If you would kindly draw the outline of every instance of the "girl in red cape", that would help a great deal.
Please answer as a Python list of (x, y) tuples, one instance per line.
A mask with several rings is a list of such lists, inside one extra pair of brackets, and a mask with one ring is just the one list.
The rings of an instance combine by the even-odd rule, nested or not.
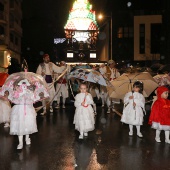
[(162, 86), (157, 89), (157, 99), (153, 105), (150, 116), (149, 120), (149, 124), (151, 124), (153, 129), (156, 129), (156, 136), (155, 138), (156, 142), (161, 142), (160, 138), (160, 134), (162, 130), (165, 131), (165, 142), (169, 144), (170, 144), (169, 133), (170, 135), (170, 100), (166, 99), (168, 98), (168, 94), (169, 92), (168, 88)]

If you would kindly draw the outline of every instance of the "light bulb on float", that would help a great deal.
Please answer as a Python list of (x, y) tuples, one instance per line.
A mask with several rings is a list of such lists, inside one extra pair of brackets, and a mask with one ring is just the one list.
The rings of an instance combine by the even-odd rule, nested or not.
[(65, 29), (66, 37), (68, 37), (68, 31), (73, 32), (74, 32), (74, 35), (70, 37), (72, 37), (78, 41), (79, 43), (80, 41), (87, 42), (89, 38), (88, 35), (90, 30), (91, 31), (98, 31), (98, 26), (97, 24), (95, 11), (92, 10), (92, 6), (89, 2), (88, 0), (76, 0), (73, 4), (73, 6), (69, 14), (69, 16), (66, 24), (64, 28)]

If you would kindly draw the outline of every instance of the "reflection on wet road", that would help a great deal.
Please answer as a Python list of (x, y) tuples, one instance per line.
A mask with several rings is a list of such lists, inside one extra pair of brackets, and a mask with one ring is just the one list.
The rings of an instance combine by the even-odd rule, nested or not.
[[(64, 110), (55, 110), (53, 115), (47, 114), (49, 115), (43, 117), (39, 116), (37, 117), (37, 121), (39, 132), (35, 134), (31, 135), (32, 142), (31, 146), (25, 146), (20, 152), (16, 148), (18, 141), (17, 136), (9, 136), (9, 129), (4, 129), (2, 124), (0, 127), (0, 170), (75, 170), (73, 169), (82, 170), (137, 170), (158, 170), (162, 169), (166, 170), (170, 170), (170, 145), (163, 143), (164, 136), (162, 136), (162, 143), (157, 143), (154, 141), (155, 133), (147, 124), (148, 115), (145, 118), (145, 122), (142, 130), (144, 137), (143, 139), (139, 138), (135, 135), (132, 137), (128, 137), (128, 125), (123, 125), (120, 121), (120, 117), (114, 113), (106, 114), (106, 110), (98, 106), (97, 111), (98, 114), (96, 118), (96, 127), (95, 131), (89, 133), (89, 136), (83, 140), (78, 140), (79, 133), (74, 130), (73, 120), (74, 112), (74, 106), (69, 106)], [(121, 113), (121, 109), (117, 108)]]

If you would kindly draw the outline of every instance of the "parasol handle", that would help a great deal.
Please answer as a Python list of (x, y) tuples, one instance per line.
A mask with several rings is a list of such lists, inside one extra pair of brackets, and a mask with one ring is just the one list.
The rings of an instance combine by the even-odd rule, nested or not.
[[(87, 95), (86, 93), (83, 101), (84, 103), (86, 101), (86, 97)], [(83, 107), (88, 107), (88, 103), (86, 106), (84, 104)]]
[[(135, 92), (132, 91), (133, 100), (133, 104), (134, 104), (134, 98), (133, 93)], [(135, 110), (135, 106), (133, 105), (133, 109)]]

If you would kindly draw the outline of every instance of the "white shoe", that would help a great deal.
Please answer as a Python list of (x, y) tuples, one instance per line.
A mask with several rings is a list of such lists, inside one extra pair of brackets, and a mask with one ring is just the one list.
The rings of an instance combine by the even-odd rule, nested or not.
[(46, 114), (46, 109), (43, 109), (43, 112), (39, 114), (41, 115), (42, 115), (42, 116)]
[(52, 106), (50, 106), (50, 107), (50, 111), (52, 114), (53, 110)]
[(66, 108), (64, 104), (62, 107), (64, 110)]
[(104, 107), (104, 105), (100, 106), (103, 107)]
[(21, 142), (17, 147), (17, 149), (22, 149), (23, 148), (23, 144)]
[(84, 136), (87, 137), (88, 135), (87, 131), (86, 133), (85, 131)]
[(109, 110), (108, 108), (107, 113), (110, 114), (110, 109)]
[(4, 128), (10, 127), (10, 124), (9, 123), (5, 123)]
[(27, 139), (26, 140), (26, 145), (30, 145), (31, 143), (31, 139), (29, 138)]
[(129, 136), (133, 136), (133, 132), (130, 131), (129, 134)]
[(165, 140), (165, 144), (166, 143), (170, 144), (170, 140), (168, 139), (169, 140)]
[(142, 133), (140, 132), (141, 133), (137, 133), (137, 136), (141, 138), (143, 137)]
[(57, 104), (58, 105), (54, 108), (58, 109), (61, 107)]
[[(161, 142), (160, 138), (155, 138), (155, 141), (159, 143)], [(166, 141), (165, 140), (165, 142), (166, 142)]]
[(79, 135), (79, 139), (83, 139), (83, 135)]

